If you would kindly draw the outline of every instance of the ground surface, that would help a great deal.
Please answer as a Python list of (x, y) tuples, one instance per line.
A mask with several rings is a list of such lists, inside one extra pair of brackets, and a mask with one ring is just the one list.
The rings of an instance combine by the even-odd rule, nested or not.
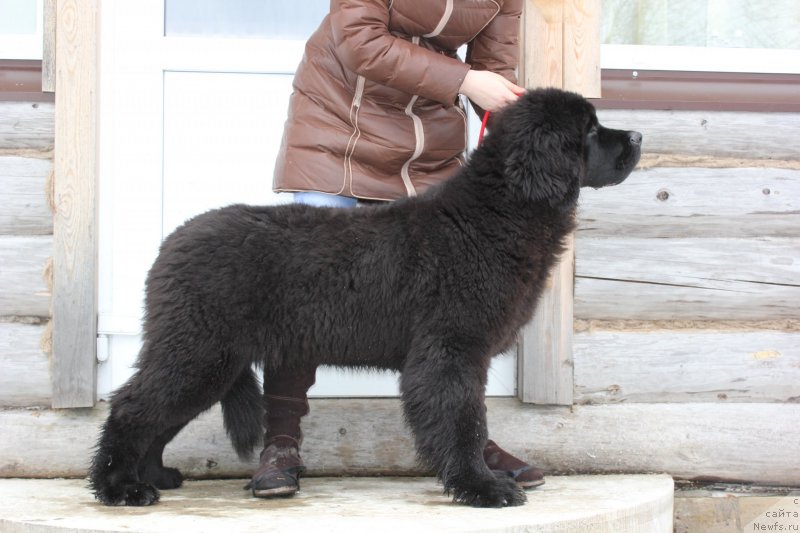
[(440, 532), (502, 531), (619, 533), (634, 532), (672, 532), (673, 500), (673, 482), (669, 476), (647, 475), (550, 477), (544, 486), (528, 492), (528, 503), (520, 507), (500, 509), (476, 509), (453, 504), (433, 478), (310, 478), (302, 480), (302, 491), (292, 498), (269, 500), (254, 499), (243, 487), (247, 480), (221, 480), (189, 481), (180, 489), (162, 492), (162, 501), (151, 508), (103, 507), (93, 500), (84, 480), (0, 480), (0, 532), (97, 531), (168, 532), (318, 531), (347, 532), (431, 531)]

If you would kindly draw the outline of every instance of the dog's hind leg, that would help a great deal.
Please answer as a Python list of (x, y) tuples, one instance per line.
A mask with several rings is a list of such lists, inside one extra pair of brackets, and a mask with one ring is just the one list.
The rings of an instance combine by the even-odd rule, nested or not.
[(165, 447), (185, 426), (185, 424), (170, 428), (156, 437), (153, 441), (148, 450), (140, 462), (138, 470), (140, 480), (153, 485), (157, 488), (163, 490), (175, 489), (181, 486), (184, 480), (183, 476), (179, 470), (174, 468), (164, 467), (163, 462), (163, 452)]
[(481, 507), (498, 507), (523, 504), (527, 498), (511, 477), (494, 473), (485, 464), (482, 451), (488, 437), (484, 401), (484, 390), (488, 363), (479, 357), (471, 358), (469, 352), (474, 350), (468, 343), (458, 342), (464, 350), (443, 346), (437, 341), (432, 341), (409, 356), (401, 377), (401, 388), (405, 417), (414, 434), (419, 457), (434, 468), (446, 491), (454, 494), (455, 501)]
[(139, 474), (140, 461), (157, 436), (165, 431), (166, 426), (163, 422), (156, 406), (150, 406), (143, 400), (142, 395), (132, 392), (142, 372), (137, 372), (130, 381), (117, 392), (112, 400), (110, 414), (102, 428), (101, 434), (89, 473), (89, 481), (96, 498), (106, 505), (149, 505), (158, 501), (159, 495), (157, 488), (149, 483), (140, 481)]
[(110, 414), (103, 428), (90, 471), (90, 483), (97, 499), (108, 505), (149, 505), (158, 501), (159, 493), (155, 485), (161, 482), (174, 485), (178, 480), (179, 472), (159, 467), (160, 456), (164, 446), (186, 423), (221, 399), (248, 362), (219, 350), (212, 352), (210, 347), (200, 348), (196, 345), (190, 350), (180, 350), (193, 356), (178, 357), (173, 353), (143, 354), (141, 369), (112, 397)]

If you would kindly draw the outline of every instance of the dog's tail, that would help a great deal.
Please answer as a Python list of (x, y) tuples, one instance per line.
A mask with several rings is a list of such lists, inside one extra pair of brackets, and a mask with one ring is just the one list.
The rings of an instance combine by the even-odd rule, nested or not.
[(221, 401), (224, 425), (227, 433), (238, 456), (245, 460), (250, 459), (254, 447), (259, 444), (263, 438), (263, 430), (262, 423), (264, 412), (261, 388), (252, 368), (248, 367), (240, 375)]

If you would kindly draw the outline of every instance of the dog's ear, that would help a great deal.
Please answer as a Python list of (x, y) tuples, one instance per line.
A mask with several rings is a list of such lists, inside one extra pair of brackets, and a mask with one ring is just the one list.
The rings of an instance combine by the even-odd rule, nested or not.
[(525, 198), (535, 201), (546, 201), (554, 207), (575, 201), (579, 192), (582, 163), (581, 133), (574, 128), (569, 119), (564, 122), (562, 114), (546, 108), (547, 100), (539, 97), (536, 93), (523, 96), (524, 100), (510, 107), (500, 115), (497, 141), (503, 144), (505, 178)]

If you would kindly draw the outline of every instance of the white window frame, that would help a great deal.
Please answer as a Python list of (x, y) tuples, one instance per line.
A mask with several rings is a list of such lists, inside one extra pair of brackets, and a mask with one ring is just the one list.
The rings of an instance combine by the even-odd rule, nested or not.
[(0, 34), (0, 59), (15, 60), (41, 60), (43, 57), (43, 29), (44, 23), (43, 8), (44, 0), (35, 0), (36, 8), (36, 28), (35, 33), (27, 34)]

